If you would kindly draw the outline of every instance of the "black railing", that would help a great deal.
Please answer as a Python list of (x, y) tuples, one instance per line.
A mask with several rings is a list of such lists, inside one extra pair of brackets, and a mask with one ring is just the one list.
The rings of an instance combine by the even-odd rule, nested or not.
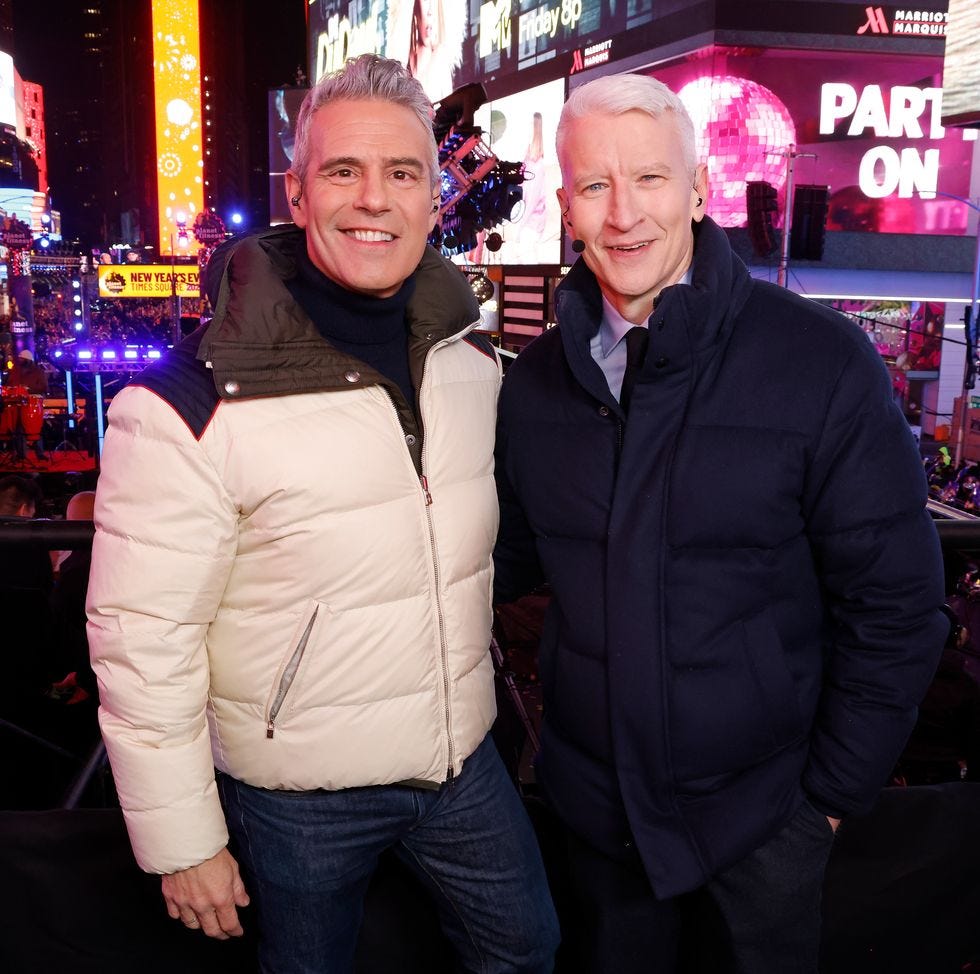
[[(0, 517), (0, 550), (7, 547), (36, 546), (52, 550), (68, 550), (91, 547), (95, 526), (89, 521), (30, 520)], [(931, 500), (928, 505), (936, 518), (935, 523), (944, 551), (980, 551), (980, 517), (976, 517)]]

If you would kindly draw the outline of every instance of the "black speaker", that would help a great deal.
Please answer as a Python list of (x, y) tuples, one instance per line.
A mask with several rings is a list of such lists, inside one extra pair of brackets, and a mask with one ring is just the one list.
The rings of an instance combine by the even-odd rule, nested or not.
[(778, 247), (779, 243), (773, 220), (778, 212), (777, 194), (774, 187), (766, 181), (747, 181), (746, 186), (746, 200), (749, 234), (753, 249), (758, 257), (767, 257), (773, 254)]
[(825, 236), (825, 226), (828, 207), (829, 187), (822, 185), (798, 185), (794, 191), (793, 214), (790, 241), (790, 258), (818, 261), (822, 259)]

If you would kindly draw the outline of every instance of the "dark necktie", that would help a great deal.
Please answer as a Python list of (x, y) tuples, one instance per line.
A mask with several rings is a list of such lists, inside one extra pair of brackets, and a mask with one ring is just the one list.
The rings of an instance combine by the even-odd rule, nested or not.
[(627, 358), (620, 397), (620, 404), (624, 411), (628, 414), (630, 401), (637, 376), (644, 362), (649, 339), (649, 330), (645, 327), (635, 326), (627, 332), (625, 338), (627, 350)]

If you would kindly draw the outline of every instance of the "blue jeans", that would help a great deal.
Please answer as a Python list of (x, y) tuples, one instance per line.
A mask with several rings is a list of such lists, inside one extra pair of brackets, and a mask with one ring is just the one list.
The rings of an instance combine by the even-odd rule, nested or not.
[(224, 774), (218, 777), (226, 816), (258, 915), (260, 968), (268, 974), (350, 974), (363, 911), (363, 898), (380, 853), (391, 847), (433, 894), (443, 930), (453, 944), (463, 970), (483, 974), (548, 974), (558, 940), (558, 926), (533, 829), (489, 736), (466, 761), (456, 782), (431, 790), (394, 785), (355, 788), (338, 791), (288, 792), (254, 788)]

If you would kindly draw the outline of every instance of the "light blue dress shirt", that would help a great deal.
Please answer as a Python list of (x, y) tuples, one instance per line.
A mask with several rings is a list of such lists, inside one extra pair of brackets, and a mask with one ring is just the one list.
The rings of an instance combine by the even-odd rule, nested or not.
[[(590, 352), (593, 359), (599, 366), (605, 376), (609, 388), (616, 400), (620, 398), (627, 357), (626, 343), (624, 339), (627, 332), (638, 324), (624, 319), (603, 295), (603, 317), (597, 332), (590, 342)], [(690, 267), (678, 283), (690, 284), (692, 275)], [(647, 322), (639, 323), (640, 327), (647, 327)]]

